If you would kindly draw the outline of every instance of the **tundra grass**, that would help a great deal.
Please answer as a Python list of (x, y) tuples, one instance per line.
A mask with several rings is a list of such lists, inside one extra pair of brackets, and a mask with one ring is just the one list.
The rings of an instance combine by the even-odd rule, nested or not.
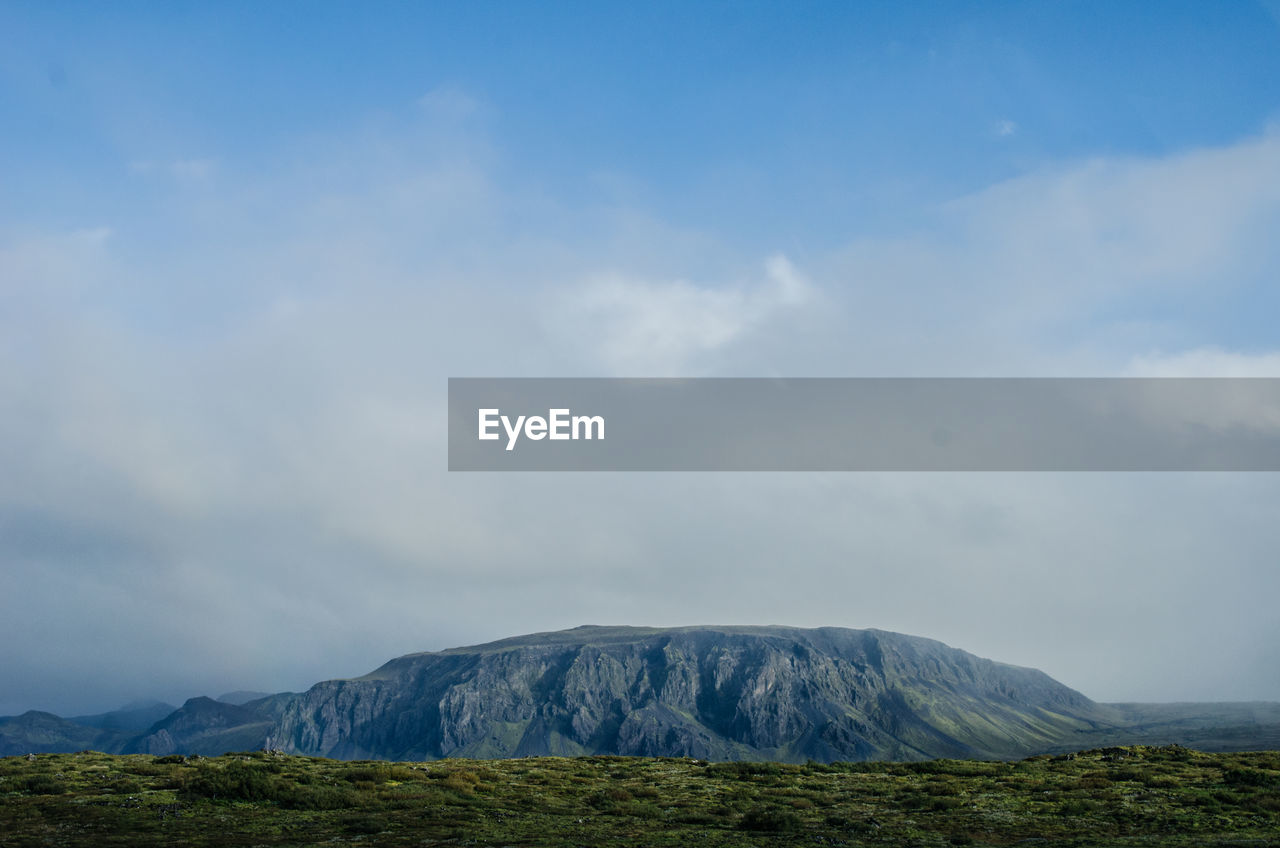
[(259, 752), (205, 758), (118, 756), (89, 752), (0, 759), (0, 844), (7, 846), (272, 846), (276, 845), (709, 846), (769, 845), (882, 846), (1020, 845), (1047, 846), (1280, 846), (1280, 752), (1206, 754), (1179, 748), (1124, 747), (1009, 762), (943, 760), (918, 763), (708, 763), (696, 760), (610, 757), (445, 760), (422, 763), (350, 762)]

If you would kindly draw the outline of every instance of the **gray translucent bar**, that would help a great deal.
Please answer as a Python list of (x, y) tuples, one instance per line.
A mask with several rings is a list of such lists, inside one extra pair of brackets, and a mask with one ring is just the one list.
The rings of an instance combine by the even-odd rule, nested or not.
[[(1280, 471), (1280, 378), (1189, 378), (1045, 379), (1040, 378), (528, 379), (450, 378), (449, 383), (449, 470), (457, 471)], [(548, 427), (515, 428), (520, 416), (543, 418)], [(481, 410), (499, 410), (487, 415), (491, 439), (480, 439)]]

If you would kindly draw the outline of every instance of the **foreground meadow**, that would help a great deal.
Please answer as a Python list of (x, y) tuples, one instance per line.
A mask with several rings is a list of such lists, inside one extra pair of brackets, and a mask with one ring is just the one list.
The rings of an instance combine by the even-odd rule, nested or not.
[(793, 765), (610, 757), (440, 761), (424, 763), (346, 762), (262, 752), (196, 757), (112, 756), (94, 752), (0, 759), (0, 844), (5, 846), (84, 845), (310, 845), (314, 844), (555, 846), (906, 845), (1280, 846), (1280, 752), (1205, 754), (1181, 748), (1125, 747), (1009, 762), (943, 760), (918, 763), (852, 763)]

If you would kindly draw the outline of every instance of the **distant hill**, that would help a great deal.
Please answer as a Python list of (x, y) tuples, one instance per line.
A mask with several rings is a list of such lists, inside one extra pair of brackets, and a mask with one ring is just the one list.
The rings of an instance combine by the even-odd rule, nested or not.
[(222, 702), (240, 706), (244, 705), (252, 701), (266, 697), (271, 693), (246, 690), (238, 690), (221, 695), (216, 700)]
[(139, 732), (148, 728), (177, 709), (174, 705), (155, 700), (144, 700), (132, 702), (118, 710), (96, 715), (73, 717), (68, 720), (77, 724), (108, 730)]
[(1093, 731), (1081, 731), (1066, 737), (1061, 744), (1049, 749), (1049, 753), (1060, 753), (1094, 747), (1121, 745), (1165, 745), (1174, 743), (1206, 752), (1224, 752), (1258, 750), (1280, 750), (1280, 702), (1223, 702), (1219, 703), (1120, 703), (1107, 705), (1116, 715), (1116, 724)]
[(174, 753), (188, 753), (215, 755), (228, 751), (259, 749), (272, 728), (270, 720), (255, 710), (203, 697), (189, 699), (183, 706), (149, 728), (144, 735), (134, 739), (125, 747), (124, 752), (163, 755)]
[(127, 733), (82, 725), (46, 712), (29, 711), (19, 716), (0, 718), (0, 756), (11, 756), (35, 753), (71, 752), (90, 749), (111, 753), (119, 753), (131, 738)]
[(402, 759), (600, 754), (692, 757), (711, 760), (917, 760), (937, 758), (1015, 759), (1036, 753), (1133, 742), (1196, 745), (1208, 750), (1242, 750), (1280, 746), (1280, 704), (1100, 705), (1039, 671), (986, 660), (933, 640), (876, 630), (737, 626), (668, 628), (590, 627), (511, 638), (483, 645), (403, 656), (360, 678), (321, 682), (302, 693), (231, 693), (221, 699), (195, 698), (141, 729), (136, 709), (89, 717), (101, 726), (87, 726), (39, 712), (0, 721), (0, 753), (96, 749), (111, 752), (216, 754), (264, 747), (344, 759)]

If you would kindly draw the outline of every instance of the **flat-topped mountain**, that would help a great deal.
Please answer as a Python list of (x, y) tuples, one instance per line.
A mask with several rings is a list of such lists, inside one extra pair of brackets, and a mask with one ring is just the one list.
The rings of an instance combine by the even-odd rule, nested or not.
[(580, 627), (573, 630), (519, 637), (478, 646), (404, 656), (359, 679), (323, 682), (302, 694), (264, 705), (276, 721), (269, 744), (290, 751), (349, 758), (425, 759), (450, 756), (493, 757), (550, 754), (601, 754), (687, 756), (709, 759), (841, 760), (1019, 756), (1054, 743), (1077, 730), (1090, 730), (1108, 721), (1108, 711), (1041, 672), (988, 661), (931, 640), (880, 631), (833, 628), (739, 627), (631, 628)]
[(1041, 672), (983, 659), (933, 640), (876, 630), (740, 626), (664, 627), (584, 627), (396, 658), (361, 678), (320, 682), (305, 692), (270, 695), (238, 703), (196, 697), (139, 732), (88, 728), (42, 713), (0, 720), (0, 741), (5, 753), (97, 747), (112, 752), (216, 754), (263, 747), (336, 758), (420, 760), (450, 757), (605, 754), (796, 761), (956, 758), (1004, 759), (1135, 739), (1154, 744), (1202, 742), (1211, 750), (1259, 749), (1280, 736), (1280, 705), (1143, 705), (1100, 705)]

